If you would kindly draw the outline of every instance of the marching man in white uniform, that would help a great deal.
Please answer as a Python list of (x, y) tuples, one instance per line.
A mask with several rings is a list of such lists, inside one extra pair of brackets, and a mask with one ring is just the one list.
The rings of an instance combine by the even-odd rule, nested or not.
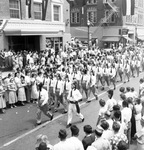
[(84, 121), (84, 117), (80, 112), (80, 108), (78, 103), (82, 98), (82, 96), (79, 90), (77, 89), (76, 88), (76, 83), (73, 83), (72, 85), (72, 89), (70, 91), (68, 95), (68, 98), (67, 98), (69, 102), (68, 111), (68, 117), (67, 124), (67, 128), (71, 126), (72, 118), (74, 111), (78, 117), (82, 120), (82, 122)]
[(43, 83), (40, 83), (38, 86), (39, 90), (38, 88), (39, 92), (38, 104), (37, 117), (37, 125), (40, 125), (41, 123), (41, 112), (42, 112), (51, 119), (50, 120), (54, 119), (53, 118), (53, 115), (49, 112), (48, 103), (48, 93), (43, 87)]

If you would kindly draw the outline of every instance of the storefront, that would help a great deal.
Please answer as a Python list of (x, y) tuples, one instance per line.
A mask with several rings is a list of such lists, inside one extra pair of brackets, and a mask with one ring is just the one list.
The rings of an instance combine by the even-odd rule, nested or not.
[(49, 47), (53, 47), (53, 48), (58, 50), (59, 49), (67, 42), (65, 41), (70, 41), (71, 37), (70, 34), (66, 33), (65, 32), (65, 23), (61, 22), (55, 22), (55, 23), (47, 21), (43, 21), (25, 20), (10, 20), (12, 19), (8, 20), (4, 27), (2, 36), (0, 38), (0, 42), (2, 43), (0, 47), (2, 49), (12, 49), (16, 51), (23, 50), (44, 50)]

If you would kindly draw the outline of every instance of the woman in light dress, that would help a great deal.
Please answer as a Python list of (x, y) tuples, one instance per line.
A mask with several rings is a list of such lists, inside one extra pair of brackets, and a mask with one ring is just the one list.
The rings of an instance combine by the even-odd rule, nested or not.
[(4, 87), (2, 83), (2, 79), (0, 79), (0, 108), (3, 114), (5, 111), (4, 109), (6, 108), (6, 102), (4, 98), (3, 98), (5, 90), (4, 91)]
[(138, 99), (136, 99), (135, 111), (136, 115), (135, 113), (136, 126), (136, 130), (137, 132), (140, 131), (142, 127), (141, 124), (142, 110), (142, 106), (141, 101), (138, 97)]
[(36, 75), (34, 74), (32, 74), (31, 79), (31, 99), (33, 102), (37, 100), (38, 98), (38, 92), (36, 82)]
[(19, 101), (22, 103), (20, 104), (24, 106), (25, 104), (24, 103), (26, 100), (25, 88), (26, 84), (25, 82), (25, 78), (26, 77), (22, 76), (21, 75), (20, 80), (17, 84), (18, 88), (18, 101)]
[(17, 101), (17, 94), (16, 96), (17, 87), (15, 83), (13, 78), (11, 78), (8, 86), (9, 94), (9, 100), (10, 108), (13, 108), (17, 106), (15, 105)]

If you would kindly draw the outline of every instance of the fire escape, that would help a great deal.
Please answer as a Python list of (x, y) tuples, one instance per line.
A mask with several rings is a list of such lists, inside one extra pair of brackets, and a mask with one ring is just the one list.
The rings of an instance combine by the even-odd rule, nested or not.
[(109, 11), (107, 15), (105, 14), (104, 18), (101, 18), (98, 24), (98, 26), (96, 30), (95, 29), (95, 34), (99, 29), (99, 28), (105, 25), (110, 25), (108, 24), (112, 22), (110, 22), (111, 17), (115, 14), (115, 16), (117, 16), (118, 18), (119, 14), (119, 8), (111, 1), (113, 0), (103, 0), (104, 7), (109, 9), (106, 10), (110, 10)]

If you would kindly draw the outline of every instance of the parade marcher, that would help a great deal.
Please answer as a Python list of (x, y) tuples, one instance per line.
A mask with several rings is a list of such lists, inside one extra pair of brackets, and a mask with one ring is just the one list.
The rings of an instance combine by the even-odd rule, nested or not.
[(69, 102), (68, 109), (68, 114), (67, 127), (70, 127), (71, 125), (73, 113), (75, 112), (77, 115), (82, 121), (82, 122), (84, 121), (84, 117), (80, 112), (79, 102), (82, 98), (82, 96), (78, 89), (76, 89), (76, 83), (73, 83), (72, 86), (72, 88), (69, 92), (68, 98), (67, 98)]
[(67, 113), (67, 106), (66, 101), (63, 100), (63, 94), (62, 96), (63, 92), (63, 89), (64, 83), (61, 78), (60, 74), (57, 75), (57, 80), (55, 80), (54, 89), (54, 91), (53, 91), (55, 95), (55, 102), (54, 106), (55, 112), (57, 112), (57, 108), (60, 102), (64, 107), (64, 113)]
[(38, 97), (37, 87), (36, 80), (36, 75), (33, 73), (31, 76), (31, 101), (33, 102), (37, 101)]
[(109, 76), (110, 74), (110, 82), (113, 83), (114, 89), (115, 91), (116, 87), (116, 78), (115, 80), (116, 74), (116, 70), (114, 66), (115, 65), (111, 66)]
[(91, 71), (90, 74), (89, 88), (88, 94), (88, 98), (86, 102), (91, 102), (90, 98), (91, 94), (91, 91), (95, 97), (96, 100), (98, 100), (98, 96), (97, 92), (98, 94), (96, 87), (96, 77), (93, 71)]
[(38, 96), (39, 94), (38, 103), (37, 118), (37, 125), (41, 124), (41, 112), (42, 112), (51, 119), (50, 120), (54, 119), (53, 118), (53, 115), (49, 112), (48, 105), (48, 93), (43, 87), (43, 83), (37, 83), (38, 85), (37, 84), (38, 90)]
[(83, 69), (83, 74), (81, 79), (82, 89), (82, 94), (84, 90), (85, 96), (86, 94), (86, 99), (88, 99), (88, 90), (89, 86), (90, 76), (87, 72), (86, 68), (84, 71)]
[(129, 61), (127, 61), (124, 68), (124, 83), (126, 83), (126, 76), (127, 78), (127, 82), (131, 81), (130, 80), (130, 66), (128, 62)]
[(26, 86), (25, 87), (26, 99), (28, 103), (31, 101), (31, 81), (30, 72), (27, 72), (25, 78)]

